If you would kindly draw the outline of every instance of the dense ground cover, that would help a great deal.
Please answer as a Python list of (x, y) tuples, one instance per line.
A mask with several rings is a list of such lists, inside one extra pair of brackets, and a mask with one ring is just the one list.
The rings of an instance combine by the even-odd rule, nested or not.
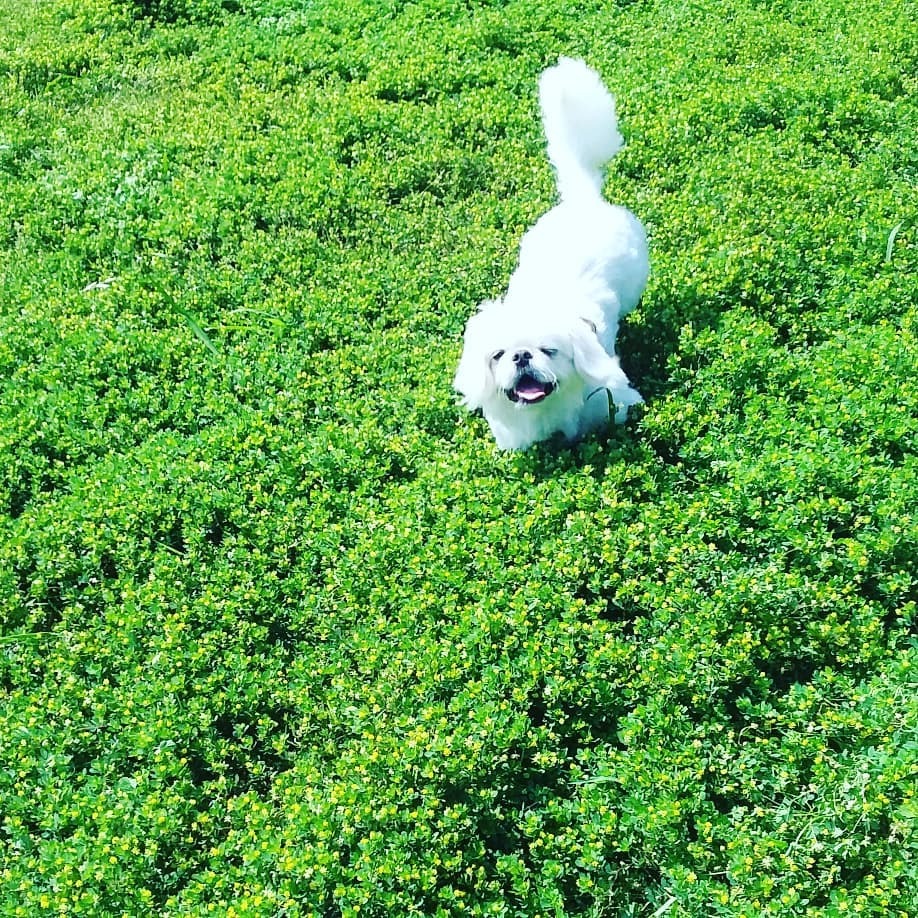
[[(0, 0), (0, 911), (3, 915), (510, 916), (910, 915), (918, 913), (915, 506), (918, 348), (918, 8), (913, 0), (477, 2), (366, 0)], [(466, 316), (506, 281), (522, 229), (552, 201), (535, 106), (535, 76), (561, 53), (585, 56), (616, 91), (628, 146), (611, 171), (608, 194), (639, 213), (651, 232), (654, 273), (643, 303), (623, 330), (624, 365), (648, 401), (629, 424), (572, 448), (552, 443), (518, 456), (497, 454), (481, 419), (462, 415), (448, 386)]]

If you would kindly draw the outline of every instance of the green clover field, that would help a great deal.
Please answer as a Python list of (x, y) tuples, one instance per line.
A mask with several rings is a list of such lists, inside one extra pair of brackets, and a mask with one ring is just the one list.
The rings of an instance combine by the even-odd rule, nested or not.
[[(918, 0), (0, 0), (0, 918), (191, 916), (250, 918), (834, 918), (918, 915)], [(522, 232), (554, 202), (535, 94), (539, 73), (563, 55), (585, 58), (616, 94), (626, 148), (610, 165), (606, 195), (637, 213), (650, 233), (652, 280), (619, 336), (623, 367), (647, 401), (627, 421), (573, 446), (554, 440), (515, 454), (497, 451), (484, 420), (461, 409), (451, 385), (467, 317), (508, 282)]]

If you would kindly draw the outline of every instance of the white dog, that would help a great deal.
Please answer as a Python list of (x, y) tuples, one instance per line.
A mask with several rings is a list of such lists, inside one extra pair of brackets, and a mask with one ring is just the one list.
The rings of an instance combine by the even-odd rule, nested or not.
[(607, 203), (602, 196), (605, 164), (622, 148), (614, 101), (595, 72), (582, 61), (564, 58), (540, 77), (540, 102), (549, 158), (556, 172), (560, 203), (540, 218), (521, 240), (519, 263), (503, 299), (485, 302), (467, 324), (463, 351), (453, 384), (470, 410), (481, 409), (501, 449), (523, 449), (560, 431), (571, 441), (608, 422), (610, 393), (618, 423), (626, 420), (628, 407), (641, 401), (641, 395), (632, 388), (614, 352), (619, 320), (637, 304), (648, 280), (649, 264), (646, 234), (639, 220), (627, 209)]

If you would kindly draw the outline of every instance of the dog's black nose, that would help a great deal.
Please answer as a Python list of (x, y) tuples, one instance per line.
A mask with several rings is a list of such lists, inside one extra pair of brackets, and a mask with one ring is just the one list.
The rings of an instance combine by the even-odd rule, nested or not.
[(513, 358), (513, 362), (518, 366), (526, 366), (532, 358), (532, 353), (527, 350), (522, 350), (514, 353)]

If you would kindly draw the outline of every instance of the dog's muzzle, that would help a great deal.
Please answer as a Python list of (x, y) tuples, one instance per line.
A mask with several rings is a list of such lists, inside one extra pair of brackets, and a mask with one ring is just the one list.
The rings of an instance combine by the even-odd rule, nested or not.
[(518, 377), (512, 388), (506, 390), (507, 397), (514, 402), (526, 405), (537, 404), (549, 396), (556, 389), (556, 384), (546, 380), (541, 380), (531, 373), (525, 372)]

